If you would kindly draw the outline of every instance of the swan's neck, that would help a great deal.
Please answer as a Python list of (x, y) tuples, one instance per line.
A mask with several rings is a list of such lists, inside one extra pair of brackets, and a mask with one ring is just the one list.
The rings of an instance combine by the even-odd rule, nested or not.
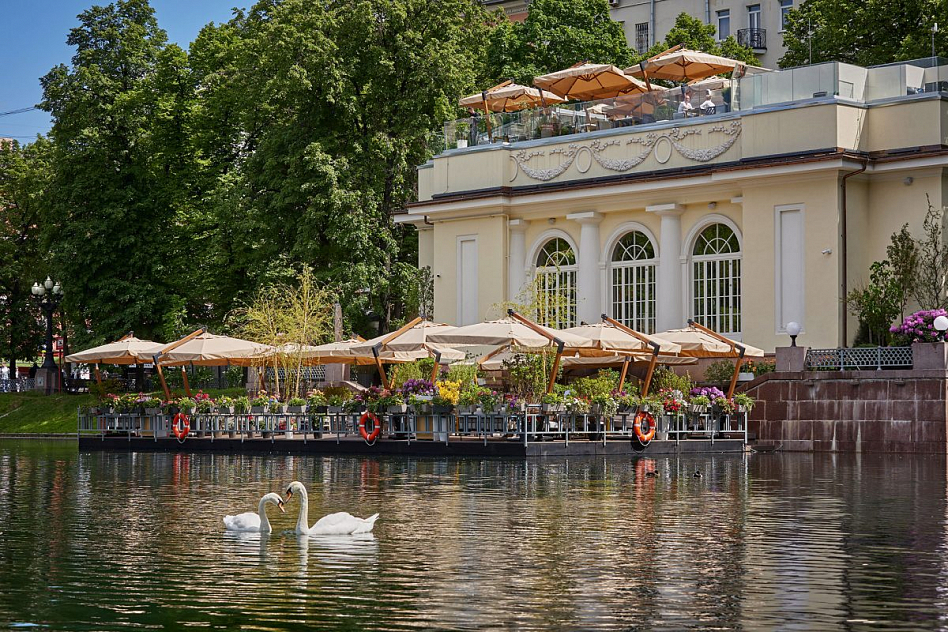
[(309, 530), (308, 519), (308, 494), (305, 488), (301, 486), (298, 491), (300, 499), (300, 511), (297, 526), (297, 533), (304, 533)]
[(258, 514), (260, 518), (260, 532), (270, 532), (272, 529), (270, 524), (268, 518), (266, 511), (266, 500), (262, 498), (259, 503), (258, 508)]

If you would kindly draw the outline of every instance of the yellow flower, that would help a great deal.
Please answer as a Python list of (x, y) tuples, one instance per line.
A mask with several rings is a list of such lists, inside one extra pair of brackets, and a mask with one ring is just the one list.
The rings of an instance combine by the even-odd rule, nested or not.
[(461, 381), (439, 380), (436, 384), (439, 396), (453, 405), (457, 405), (460, 398)]

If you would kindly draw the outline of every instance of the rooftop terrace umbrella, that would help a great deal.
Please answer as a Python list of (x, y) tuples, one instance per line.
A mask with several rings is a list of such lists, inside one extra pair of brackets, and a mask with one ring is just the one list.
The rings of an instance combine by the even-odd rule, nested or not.
[(587, 100), (611, 98), (624, 94), (649, 91), (649, 86), (630, 76), (614, 65), (606, 64), (580, 63), (567, 69), (539, 76), (534, 78), (534, 85), (570, 100)]
[(728, 400), (732, 397), (742, 360), (745, 356), (763, 357), (765, 353), (761, 349), (732, 340), (690, 319), (686, 328), (676, 329), (654, 334), (654, 337), (679, 344), (682, 348), (680, 355), (688, 357), (703, 358), (736, 358), (735, 369), (727, 395)]
[(736, 68), (745, 66), (744, 62), (706, 53), (676, 47), (624, 70), (627, 74), (637, 77), (643, 77), (647, 80), (652, 79), (662, 79), (679, 82), (688, 82), (727, 72), (732, 72)]
[(553, 93), (529, 86), (525, 86), (508, 81), (497, 85), (483, 92), (474, 94), (463, 98), (458, 102), (461, 107), (469, 107), (486, 110), (484, 112), (512, 112), (542, 105), (563, 103), (565, 99)]

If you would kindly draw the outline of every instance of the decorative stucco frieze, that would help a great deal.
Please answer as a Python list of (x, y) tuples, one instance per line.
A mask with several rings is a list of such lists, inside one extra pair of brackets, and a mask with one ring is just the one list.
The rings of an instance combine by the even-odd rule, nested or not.
[[(552, 150), (519, 150), (510, 155), (516, 166), (511, 182), (522, 172), (531, 179), (542, 181), (550, 181), (565, 173), (575, 163), (579, 172), (585, 174), (588, 170), (588, 161), (584, 168), (577, 160), (578, 156), (588, 154), (604, 169), (620, 173), (629, 171), (641, 164), (656, 151), (657, 146), (670, 146), (685, 159), (697, 162), (708, 162), (723, 154), (734, 145), (741, 132), (741, 122), (737, 120), (729, 123), (703, 128), (685, 128), (675, 127), (665, 131), (649, 133), (626, 140), (614, 139), (607, 140), (595, 139), (587, 143), (571, 143), (565, 147), (559, 147)], [(724, 135), (724, 141), (714, 146), (702, 148), (689, 148), (682, 142), (690, 136), (702, 137), (705, 133), (709, 136), (720, 134)], [(624, 158), (608, 157), (604, 154), (611, 147), (622, 147), (624, 143), (626, 147), (636, 145), (643, 148), (638, 153)], [(561, 162), (554, 167), (542, 169), (531, 168), (529, 164), (533, 159), (546, 156), (561, 156)], [(655, 156), (660, 164), (667, 163), (669, 155)]]

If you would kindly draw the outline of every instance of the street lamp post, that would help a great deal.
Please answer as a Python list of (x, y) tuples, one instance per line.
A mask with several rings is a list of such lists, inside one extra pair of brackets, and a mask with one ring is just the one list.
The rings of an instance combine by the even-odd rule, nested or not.
[(59, 378), (59, 371), (55, 361), (53, 346), (53, 315), (60, 304), (63, 294), (62, 286), (59, 282), (55, 282), (49, 277), (42, 283), (34, 283), (31, 292), (38, 304), (45, 313), (47, 323), (46, 340), (46, 352), (44, 362), (41, 368), (45, 375), (45, 393), (49, 395), (55, 391)]

